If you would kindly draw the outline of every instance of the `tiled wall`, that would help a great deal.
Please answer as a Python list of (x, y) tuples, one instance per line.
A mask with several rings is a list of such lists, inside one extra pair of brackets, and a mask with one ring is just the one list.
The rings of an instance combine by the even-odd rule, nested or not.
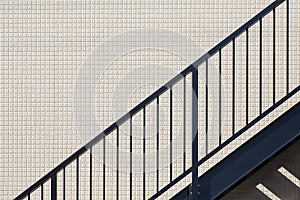
[[(191, 0), (184, 1), (176, 0), (142, 1), (98, 0), (51, 0), (33, 1), (1, 0), (0, 5), (0, 37), (1, 54), (0, 66), (1, 74), (0, 85), (1, 97), (0, 112), (0, 199), (11, 199), (29, 186), (127, 111), (176, 74), (269, 4), (273, 0), (224, 0), (220, 1), (210, 0), (199, 1)], [(290, 40), (291, 44), (290, 89), (299, 85), (300, 75), (300, 41), (299, 31), (300, 8), (297, 0), (290, 0), (291, 13), (290, 17), (291, 25)], [(277, 10), (276, 26), (278, 32), (277, 59), (277, 100), (284, 94), (286, 75), (283, 68), (285, 61), (285, 4)], [(231, 51), (225, 49), (223, 64), (224, 105), (229, 111), (231, 103)], [(239, 97), (237, 101), (237, 110), (243, 113), (245, 88), (244, 60), (236, 63), (242, 67), (237, 68), (237, 92)], [(101, 156), (94, 155), (94, 188), (95, 196), (101, 196), (102, 172)], [(123, 165), (124, 169), (121, 173), (120, 191), (121, 199), (127, 199), (129, 193), (128, 186), (127, 154), (124, 154)], [(88, 154), (80, 159), (82, 186), (81, 195), (82, 199), (88, 198), (89, 192), (85, 189), (88, 173)], [(250, 63), (253, 70), (258, 67), (257, 50), (259, 29), (256, 24), (249, 33), (257, 38), (251, 42), (250, 54), (253, 58)], [(271, 43), (264, 45), (265, 49), (272, 49), (272, 14), (264, 20), (265, 39)], [(108, 186), (107, 197), (113, 199), (115, 194), (115, 177), (114, 168), (108, 168)], [(162, 140), (168, 140), (168, 135), (164, 136), (163, 132), (168, 132), (168, 106), (167, 101), (161, 103), (164, 114), (162, 124)], [(71, 184), (67, 188), (67, 195), (74, 196), (75, 166), (70, 166), (67, 170), (67, 178)], [(203, 97), (199, 99), (199, 129), (201, 134), (205, 129), (204, 122)], [(231, 133), (231, 116), (225, 113), (223, 117), (224, 138)], [(271, 82), (266, 78), (264, 88), (264, 108), (269, 106)], [(237, 42), (237, 57), (242, 59), (245, 55), (244, 46), (245, 36), (241, 36)], [(270, 51), (264, 51), (265, 74), (272, 73), (270, 64), (272, 60)], [(251, 117), (257, 116), (257, 93), (251, 91)], [(142, 193), (140, 176), (134, 178), (134, 195), (138, 200)], [(151, 195), (155, 189), (155, 176), (149, 172), (147, 197)], [(182, 113), (178, 112), (174, 119), (174, 130), (182, 132)], [(125, 148), (128, 144), (128, 124), (123, 127), (121, 139)], [(181, 172), (182, 163), (178, 159), (174, 163), (174, 177)], [(168, 181), (168, 168), (162, 169), (161, 186)], [(243, 127), (245, 115), (237, 115), (237, 127)], [(173, 93), (180, 99), (182, 85), (178, 84)], [(255, 85), (258, 73), (252, 72), (250, 84)], [(141, 152), (141, 145), (137, 138), (134, 151)], [(174, 102), (174, 110), (182, 107), (180, 100)], [(137, 128), (134, 132), (141, 132), (140, 120), (136, 119)], [(146, 131), (150, 133), (155, 126), (148, 117), (150, 128)], [(156, 144), (147, 143), (149, 150)], [(161, 159), (169, 160), (166, 152)], [(204, 138), (200, 136), (200, 144), (204, 144)], [(212, 65), (217, 63), (217, 59), (212, 58)], [(150, 105), (149, 113), (156, 107)], [(107, 157), (114, 159), (109, 155), (114, 155), (112, 150)], [(180, 143), (173, 148), (180, 149)], [(187, 179), (182, 185), (191, 181)], [(115, 134), (108, 137), (114, 138)], [(200, 149), (202, 155), (204, 150)]]

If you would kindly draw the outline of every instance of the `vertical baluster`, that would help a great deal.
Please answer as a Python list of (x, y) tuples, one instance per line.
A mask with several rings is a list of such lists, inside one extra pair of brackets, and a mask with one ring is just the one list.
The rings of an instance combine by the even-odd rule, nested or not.
[(143, 108), (143, 199), (145, 200), (146, 198), (146, 177), (145, 172), (146, 156), (145, 158), (146, 154), (146, 138), (145, 140), (146, 136), (146, 111), (144, 106)]
[(275, 79), (276, 73), (275, 69), (276, 71), (276, 18), (275, 7), (273, 10), (273, 104), (275, 104), (276, 100), (276, 81)]
[(41, 200), (45, 199), (42, 197), (44, 196), (43, 193), (43, 184), (41, 184)]
[(90, 200), (92, 200), (92, 146), (90, 149)]
[(119, 128), (117, 125), (117, 169), (116, 184), (116, 199), (119, 200)]
[(246, 32), (246, 123), (248, 126), (249, 120), (249, 31), (247, 27)]
[(185, 153), (186, 149), (186, 76), (184, 76), (183, 83), (183, 173), (186, 169), (186, 151)]
[(198, 69), (194, 66), (192, 73), (192, 86), (193, 90), (192, 95), (192, 193), (193, 199), (198, 199)]
[(221, 110), (222, 106), (221, 101), (222, 95), (221, 91), (222, 87), (221, 89), (222, 79), (222, 74), (221, 72), (222, 68), (221, 66), (222, 64), (221, 49), (219, 51), (219, 145), (221, 145), (222, 135), (221, 129), (222, 121), (221, 122), (222, 118), (221, 115), (222, 115), (221, 111), (223, 110)]
[(205, 145), (206, 155), (208, 154), (208, 58), (206, 61), (206, 88), (205, 92), (206, 90), (205, 94), (206, 93), (205, 97), (206, 95), (205, 106), (205, 125), (206, 123), (205, 128), (206, 128), (205, 133), (206, 141)]
[(260, 51), (259, 62), (260, 63), (259, 66), (260, 66), (259, 73), (259, 114), (262, 114), (262, 19), (261, 17), (259, 21), (260, 23), (260, 48), (259, 46)]
[(63, 200), (67, 199), (64, 197), (66, 197), (65, 192), (66, 194), (65, 183), (65, 167), (63, 167)]
[(51, 200), (57, 200), (57, 174), (54, 174), (51, 178)]
[(288, 95), (289, 91), (289, 0), (286, 0), (287, 7), (286, 10), (287, 14), (286, 15), (287, 20), (286, 25), (287, 26), (286, 29), (286, 75), (287, 73), (286, 78), (286, 92)]
[(79, 157), (77, 157), (76, 160), (76, 199), (79, 200)]
[(132, 200), (133, 196), (132, 189), (132, 180), (133, 182), (132, 177), (132, 116), (130, 116), (130, 199)]
[(156, 158), (157, 156), (156, 161), (157, 159), (156, 163), (157, 161), (156, 166), (157, 166), (156, 173), (157, 174), (156, 181), (156, 187), (157, 185), (156, 190), (158, 193), (159, 189), (159, 97), (157, 97), (157, 131), (156, 129), (157, 135), (157, 144), (156, 148), (157, 152)]
[(103, 187), (102, 185), (103, 189), (103, 200), (105, 200), (106, 183), (105, 182), (106, 177), (105, 172), (106, 168), (105, 163), (106, 165), (106, 158), (105, 153), (106, 155), (105, 150), (105, 142), (106, 138), (104, 136), (103, 141)]
[(232, 67), (233, 65), (232, 72), (232, 77), (233, 75), (232, 80), (232, 135), (236, 134), (235, 133), (235, 37), (233, 40), (233, 48)]
[(30, 193), (26, 196), (28, 196), (28, 200), (30, 200)]
[(172, 121), (173, 110), (172, 112), (173, 107), (172, 102), (173, 104), (172, 99), (172, 85), (170, 88), (170, 182), (172, 182), (172, 139), (173, 131), (172, 133), (173, 129), (172, 125), (173, 119)]

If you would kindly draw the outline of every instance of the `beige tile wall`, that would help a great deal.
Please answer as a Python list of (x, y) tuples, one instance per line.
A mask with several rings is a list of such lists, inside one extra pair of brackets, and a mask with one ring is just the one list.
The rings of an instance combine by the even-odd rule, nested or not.
[[(0, 86), (1, 93), (0, 164), (0, 199), (11, 199), (33, 183), (102, 130), (185, 67), (269, 4), (273, 0), (237, 0), (172, 1), (162, 0), (156, 1), (84, 0), (78, 1), (64, 0), (34, 1), (0, 0), (1, 59), (0, 64), (1, 73)], [(290, 89), (300, 84), (300, 51), (299, 30), (300, 9), (298, 0), (291, 0), (291, 18)], [(276, 75), (277, 81), (276, 98), (280, 99), (284, 94), (286, 75), (284, 71), (285, 57), (285, 4), (277, 10), (276, 26), (278, 44), (276, 48)], [(237, 94), (237, 129), (244, 125), (245, 91), (244, 34), (237, 41)], [(272, 82), (268, 77), (272, 74), (271, 40), (272, 32), (272, 17), (268, 16), (263, 22), (265, 32), (264, 59), (264, 109), (270, 105)], [(258, 58), (257, 49), (259, 29), (256, 24), (249, 33), (257, 38), (250, 43), (250, 64), (251, 72), (250, 77), (251, 119), (257, 115), (258, 93), (254, 90), (258, 84), (257, 80)], [(120, 178), (121, 199), (127, 199), (129, 194), (128, 153), (128, 124), (121, 126), (121, 149), (124, 150)], [(181, 150), (182, 114), (182, 105), (181, 98), (182, 82), (174, 88), (174, 139), (174, 155)], [(161, 101), (161, 131), (162, 147), (160, 165), (164, 166), (168, 164), (168, 123), (168, 93)], [(231, 51), (224, 49), (223, 74), (224, 110), (231, 110)], [(114, 199), (115, 191), (115, 154), (114, 149), (116, 133), (109, 136), (110, 142), (107, 154), (108, 162), (107, 195), (108, 199)], [(97, 146), (99, 155), (94, 155), (94, 177), (93, 186), (95, 198), (102, 195), (101, 143)], [(80, 159), (81, 173), (81, 199), (88, 199), (89, 154)], [(149, 126), (147, 133), (151, 134), (147, 143), (150, 156), (155, 152), (155, 141), (150, 139), (155, 131), (154, 115), (155, 105), (151, 104), (148, 109), (147, 122)], [(200, 81), (199, 118), (200, 144), (204, 145), (204, 112), (203, 77)], [(142, 195), (139, 156), (134, 160), (134, 195), (137, 200)], [(141, 113), (134, 118), (134, 152), (141, 152)], [(71, 165), (66, 172), (67, 178), (71, 184), (67, 185), (68, 200), (75, 195), (75, 166)], [(222, 117), (224, 139), (231, 134), (231, 115), (225, 111)], [(155, 190), (155, 173), (150, 170), (147, 174), (147, 197), (151, 196)], [(181, 152), (173, 162), (173, 178), (182, 171)], [(162, 168), (161, 171), (160, 188), (169, 181), (168, 168)], [(165, 199), (191, 180), (187, 179), (161, 198)], [(299, 100), (299, 95), (289, 104), (285, 104), (282, 109), (286, 109)], [(210, 149), (214, 147), (214, 129), (211, 130)], [(210, 65), (217, 66), (218, 57), (212, 57)], [(212, 127), (217, 123), (212, 115), (209, 120)], [(210, 98), (210, 110), (214, 113), (213, 98)], [(218, 155), (213, 162), (225, 155), (226, 151)], [(189, 115), (187, 119), (188, 124), (187, 131), (191, 128)], [(254, 133), (269, 122), (255, 128)], [(204, 149), (200, 147), (199, 154), (204, 155)], [(186, 159), (191, 160), (189, 152)], [(44, 189), (50, 188), (48, 182)], [(37, 193), (32, 198), (39, 198)], [(62, 195), (60, 186), (59, 197)], [(246, 135), (240, 141), (247, 139)], [(189, 76), (186, 83), (190, 83)]]

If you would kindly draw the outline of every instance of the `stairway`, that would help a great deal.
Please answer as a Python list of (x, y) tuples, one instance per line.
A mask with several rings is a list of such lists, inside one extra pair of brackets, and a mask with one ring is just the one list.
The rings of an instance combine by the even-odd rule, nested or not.
[[(223, 195), (222, 199), (226, 200), (237, 199), (264, 199), (275, 198), (277, 197), (281, 199), (299, 199), (300, 195), (299, 183), (300, 173), (299, 167), (300, 165), (300, 142), (299, 138), (293, 141), (289, 146), (278, 153), (269, 161), (263, 167), (258, 169), (235, 187)], [(261, 188), (266, 188), (274, 194), (267, 196), (259, 190), (258, 191), (259, 186), (264, 186)], [(294, 176), (294, 180), (290, 178), (287, 174)]]
[[(245, 178), (251, 173), (261, 166), (281, 150), (290, 144), (300, 139), (300, 125), (299, 121), (300, 117), (300, 103), (299, 103), (289, 110), (244, 144), (208, 171), (199, 177), (198, 184), (199, 182), (199, 199), (214, 199), (218, 198), (230, 188)], [(175, 200), (189, 199), (190, 189), (190, 185), (180, 192), (175, 197), (171, 198)], [(279, 182), (268, 181), (269, 183), (277, 186), (277, 192), (281, 186)], [(300, 188), (295, 187), (295, 193), (300, 194)], [(298, 164), (295, 160), (292, 164)], [(299, 172), (300, 169), (296, 170), (294, 171)], [(266, 178), (263, 182), (267, 182)]]
[[(88, 158), (88, 172), (84, 178), (88, 180), (88, 194), (85, 198), (94, 199), (94, 180), (100, 178), (94, 176), (95, 171), (93, 155), (99, 150), (97, 145), (101, 143), (101, 150), (103, 159), (101, 180), (96, 188), (101, 188), (101, 199), (122, 199), (121, 195), (122, 191), (119, 184), (121, 175), (120, 162), (121, 128), (127, 123), (129, 135), (128, 161), (129, 165), (128, 184), (128, 192), (131, 200), (134, 195), (135, 180), (133, 171), (134, 159), (134, 119), (137, 115), (141, 116), (140, 121), (142, 125), (142, 136), (141, 144), (142, 148), (141, 169), (141, 194), (140, 199), (157, 199), (166, 193), (187, 177), (191, 176), (189, 183), (173, 194), (173, 199), (198, 199), (230, 198), (238, 193), (237, 188), (243, 188), (244, 182), (273, 157), (299, 139), (300, 131), (300, 108), (299, 101), (291, 108), (251, 138), (201, 175), (198, 170), (207, 162), (229, 145), (237, 140), (252, 128), (285, 103), (299, 95), (300, 85), (289, 85), (290, 76), (289, 71), (290, 66), (289, 15), (289, 2), (284, 0), (276, 0), (234, 32), (168, 82), (89, 142), (19, 195), (15, 199), (30, 199), (32, 194), (38, 190), (40, 199), (44, 199), (47, 192), (52, 200), (71, 198), (66, 196), (67, 186), (66, 170), (71, 165), (75, 166), (74, 194), (73, 198), (79, 199), (83, 185), (80, 178), (80, 161), (84, 156)], [(286, 8), (286, 35), (285, 62), (286, 82), (283, 88), (284, 94), (277, 94), (277, 89), (275, 69), (277, 60), (276, 47), (276, 31), (275, 27), (276, 9), (285, 3)], [(182, 115), (182, 154), (179, 158), (183, 164), (181, 173), (174, 173), (173, 156), (176, 142), (174, 137), (175, 131), (173, 122), (177, 111), (173, 110), (175, 102), (174, 89), (178, 84), (182, 85), (183, 102)], [(155, 146), (157, 153), (151, 164), (155, 174), (154, 181), (155, 189), (150, 195), (147, 186), (146, 166), (150, 164), (147, 158), (147, 136), (146, 129), (150, 106), (154, 108), (155, 122)], [(250, 87), (252, 69), (251, 68), (250, 48), (252, 39), (251, 31), (254, 26), (258, 26), (259, 34), (257, 63), (258, 69), (257, 92), (258, 100), (255, 108), (259, 113), (255, 116), (250, 115), (251, 94)], [(272, 15), (273, 35), (271, 56), (273, 73), (267, 78), (273, 80), (270, 92), (266, 91), (263, 84), (266, 78), (264, 72), (264, 43), (263, 28), (264, 18)], [(237, 100), (241, 98), (236, 90), (239, 79), (237, 74), (240, 49), (237, 48), (241, 43), (241, 36), (246, 40), (241, 44), (245, 53), (244, 59), (245, 63), (245, 107), (243, 115), (245, 116), (245, 124), (240, 128), (236, 125), (240, 114), (237, 107)], [(169, 142), (168, 149), (169, 159), (167, 181), (162, 181), (161, 176), (165, 173), (163, 168), (160, 168), (160, 144), (163, 143), (161, 128), (164, 122), (159, 121), (166, 103), (163, 98), (164, 94), (168, 96), (168, 138)], [(208, 109), (210, 88), (205, 83), (204, 92), (200, 81), (199, 70), (205, 69), (206, 76), (204, 80), (208, 83), (210, 63), (217, 59), (218, 73), (216, 80), (217, 90), (212, 92), (217, 94), (216, 105), (218, 112)], [(104, 162), (110, 158), (106, 158), (106, 145), (109, 141), (111, 134), (115, 136), (116, 147), (114, 153), (116, 165), (115, 173), (114, 196), (107, 196), (107, 192), (112, 190), (106, 181), (109, 179), (108, 168)], [(224, 66), (228, 65), (229, 56), (224, 51), (230, 51), (230, 68), (232, 73), (230, 97), (226, 96), (222, 83)], [(211, 145), (209, 139), (209, 116), (214, 116), (217, 120), (217, 129), (213, 132), (217, 136), (214, 140), (217, 145)], [(230, 130), (223, 130), (223, 112), (230, 112), (231, 120)], [(200, 120), (199, 109), (201, 96), (205, 96), (205, 121)], [(271, 103), (268, 107), (264, 106), (264, 91), (271, 95)], [(224, 102), (225, 96), (231, 106), (230, 111), (225, 110)], [(205, 123), (205, 129), (204, 134), (198, 130), (200, 123)], [(199, 145), (199, 138), (205, 135), (204, 146)], [(188, 150), (191, 146), (191, 160), (188, 161)], [(201, 149), (205, 149), (205, 155), (198, 155)], [(189, 117), (191, 118), (190, 129), (188, 125)], [(226, 137), (225, 132), (230, 132), (230, 136)], [(187, 137), (191, 137), (191, 141), (186, 141)]]

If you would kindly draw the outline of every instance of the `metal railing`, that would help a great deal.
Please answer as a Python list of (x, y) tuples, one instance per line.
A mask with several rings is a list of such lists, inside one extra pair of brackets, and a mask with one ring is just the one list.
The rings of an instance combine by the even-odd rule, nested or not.
[[(192, 183), (191, 194), (194, 200), (198, 198), (198, 167), (231, 142), (295, 94), (300, 90), (300, 85), (290, 92), (289, 87), (289, 5), (288, 0), (286, 1), (287, 7), (286, 13), (287, 17), (286, 56), (286, 96), (277, 102), (275, 96), (276, 87), (275, 80), (275, 61), (276, 63), (275, 48), (276, 43), (275, 36), (275, 11), (278, 6), (282, 4), (286, 0), (276, 0), (262, 11), (225, 39), (164, 85), (118, 120), (73, 154), (18, 196), (14, 199), (22, 199), (26, 198), (30, 199), (30, 195), (39, 188), (41, 192), (41, 200), (44, 196), (44, 191), (43, 187), (46, 182), (50, 180), (51, 192), (51, 200), (56, 200), (58, 188), (57, 181), (57, 174), (62, 172), (63, 179), (62, 184), (63, 199), (66, 198), (65, 190), (66, 182), (66, 167), (72, 163), (76, 164), (76, 199), (79, 199), (80, 193), (79, 159), (84, 154), (89, 152), (89, 171), (89, 187), (90, 199), (93, 199), (93, 166), (93, 161), (92, 157), (93, 147), (102, 140), (103, 144), (103, 171), (102, 180), (103, 199), (105, 199), (106, 188), (105, 149), (106, 136), (116, 130), (116, 195), (116, 199), (120, 199), (120, 190), (119, 186), (120, 174), (119, 176), (120, 156), (119, 150), (120, 144), (120, 128), (125, 122), (129, 122), (130, 132), (130, 172), (129, 183), (130, 197), (132, 200), (133, 194), (133, 178), (132, 174), (133, 156), (133, 121), (133, 117), (140, 112), (142, 113), (143, 127), (143, 141), (142, 145), (143, 157), (143, 176), (142, 174), (143, 199), (149, 198), (146, 195), (146, 177), (145, 173), (146, 161), (146, 114), (147, 116), (146, 107), (151, 103), (155, 103), (157, 120), (156, 125), (156, 148), (157, 152), (156, 161), (156, 193), (149, 199), (155, 199), (161, 195), (192, 172)], [(219, 119), (218, 129), (219, 133), (218, 142), (219, 146), (209, 153), (207, 149), (208, 145), (206, 140), (206, 157), (199, 159), (198, 148), (198, 67), (204, 63), (208, 74), (209, 60), (211, 56), (218, 55), (218, 62), (220, 75), (218, 80), (219, 86), (219, 111), (222, 107), (221, 98), (222, 100), (222, 76), (221, 72), (222, 68), (222, 49), (231, 43), (232, 45), (232, 72), (233, 76), (232, 81), (232, 136), (222, 143), (221, 112), (219, 112)], [(188, 75), (192, 75), (192, 144), (192, 166), (186, 166), (186, 156), (184, 151), (183, 156), (183, 173), (174, 178), (172, 173), (172, 169), (173, 115), (173, 94), (172, 89), (178, 82), (183, 81), (183, 100), (184, 104), (183, 111), (183, 125), (184, 139), (186, 135), (186, 104), (187, 96), (186, 87), (187, 83), (186, 79)], [(262, 46), (263, 42), (263, 17), (272, 12), (273, 14), (273, 104), (269, 109), (264, 111), (262, 107), (262, 72), (263, 64), (262, 60), (263, 56), (263, 50)], [(246, 34), (246, 99), (246, 126), (240, 130), (236, 131), (235, 116), (235, 100), (237, 97), (235, 90), (236, 81), (235, 77), (236, 67), (236, 48), (237, 38), (244, 33)], [(252, 121), (249, 120), (249, 87), (249, 28), (259, 22), (259, 115)], [(160, 189), (159, 184), (160, 173), (159, 166), (160, 119), (160, 97), (167, 92), (169, 92), (169, 108), (170, 112), (169, 119), (169, 138), (170, 146), (169, 183)], [(207, 107), (208, 101), (208, 87), (206, 87), (206, 107), (205, 111), (206, 115), (206, 135), (207, 133), (208, 121), (207, 117), (209, 111)], [(183, 146), (183, 152), (188, 144), (184, 141)]]

